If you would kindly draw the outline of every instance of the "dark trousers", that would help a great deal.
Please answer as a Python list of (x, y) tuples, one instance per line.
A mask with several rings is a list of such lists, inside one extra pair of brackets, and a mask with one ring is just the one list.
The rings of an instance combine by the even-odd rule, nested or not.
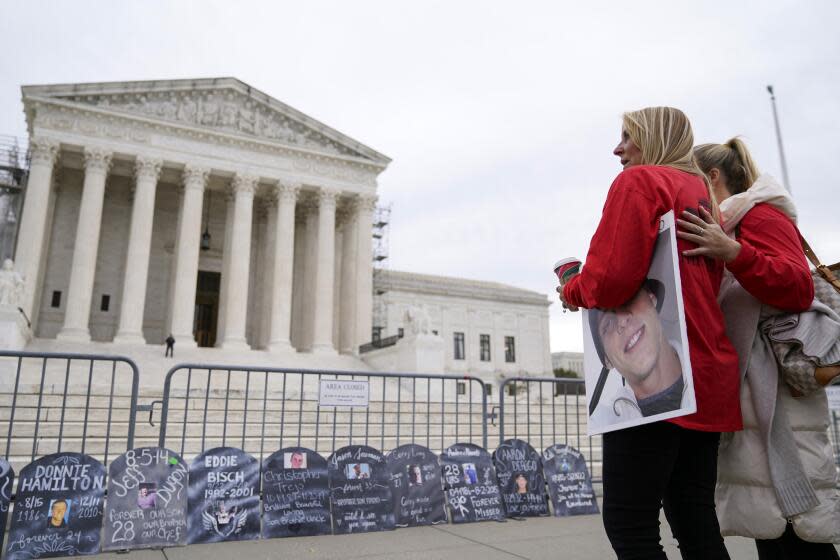
[(174, 345), (167, 345), (166, 348), (165, 357), (174, 357)]
[(603, 478), (604, 488), (603, 519), (606, 533), (619, 559), (667, 559), (660, 542), (660, 508), (664, 506), (666, 516), (684, 559), (729, 559), (720, 530), (715, 510), (714, 495), (716, 481), (719, 434), (684, 429), (665, 421), (649, 424), (608, 433), (603, 435)]
[(756, 540), (756, 544), (759, 560), (797, 560), (801, 559), (816, 560), (836, 560), (840, 558), (834, 545), (830, 543), (813, 543), (805, 541), (798, 537), (794, 531), (792, 525), (787, 524), (785, 532), (782, 536), (776, 539), (764, 540)]

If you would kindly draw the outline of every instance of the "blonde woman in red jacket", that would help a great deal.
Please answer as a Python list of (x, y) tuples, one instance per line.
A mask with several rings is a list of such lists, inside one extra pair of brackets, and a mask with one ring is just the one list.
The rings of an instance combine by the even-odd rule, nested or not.
[[(714, 501), (719, 433), (741, 429), (738, 389), (737, 356), (725, 333), (722, 313), (716, 302), (723, 270), (723, 264), (708, 258), (680, 256), (679, 265), (697, 407), (695, 414), (607, 433), (603, 437), (604, 527), (618, 558), (667, 558), (660, 543), (659, 518), (662, 506), (684, 559), (708, 559), (729, 558), (720, 533)], [(652, 107), (624, 114), (620, 142), (614, 151), (624, 169), (612, 183), (581, 273), (564, 284), (560, 298), (569, 308), (617, 308), (637, 294), (648, 272), (661, 216), (672, 209), (677, 217), (685, 210), (696, 213), (703, 207), (717, 213), (715, 202), (703, 175), (692, 159), (693, 135), (689, 121), (680, 110), (667, 107)], [(678, 239), (679, 254), (697, 245)]]

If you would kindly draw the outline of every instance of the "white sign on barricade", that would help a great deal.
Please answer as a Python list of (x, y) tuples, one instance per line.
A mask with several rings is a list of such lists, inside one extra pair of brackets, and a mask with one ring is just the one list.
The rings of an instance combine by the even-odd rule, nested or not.
[(369, 403), (369, 382), (365, 380), (361, 381), (353, 380), (322, 379), (320, 382), (319, 393), (319, 405), (324, 407), (333, 406), (368, 407)]
[(833, 411), (840, 411), (840, 387), (827, 387), (826, 392), (828, 400), (829, 409)]

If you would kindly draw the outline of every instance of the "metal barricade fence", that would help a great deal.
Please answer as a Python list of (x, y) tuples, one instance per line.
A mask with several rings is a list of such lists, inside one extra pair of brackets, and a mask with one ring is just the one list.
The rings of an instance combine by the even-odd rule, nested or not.
[(107, 465), (109, 459), (133, 448), (139, 377), (138, 368), (133, 361), (125, 357), (93, 354), (49, 353), (14, 351), (0, 351), (0, 449), (5, 459), (18, 471), (38, 457), (52, 453), (69, 451), (89, 454)]
[(580, 379), (517, 377), (507, 379), (502, 383), (499, 394), (499, 443), (511, 438), (518, 438), (526, 441), (539, 452), (554, 444), (565, 444), (576, 448), (584, 453), (593, 482), (601, 482), (601, 436), (587, 436), (587, 406), (584, 381)]
[[(159, 445), (179, 452), (186, 459), (215, 446), (235, 446), (261, 459), (284, 447), (305, 446), (326, 455), (346, 444), (369, 444), (385, 453), (403, 444), (418, 443), (438, 452), (453, 443), (468, 441), (487, 447), (486, 386), (480, 379), (468, 376), (290, 369), (200, 364), (181, 364), (172, 368), (166, 376), (162, 406)], [(319, 389), (321, 380), (368, 381), (369, 403), (367, 407), (328, 407), (319, 405)]]

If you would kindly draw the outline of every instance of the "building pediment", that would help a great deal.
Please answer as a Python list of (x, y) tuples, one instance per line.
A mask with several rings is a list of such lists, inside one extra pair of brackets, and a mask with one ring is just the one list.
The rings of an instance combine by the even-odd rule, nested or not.
[(387, 165), (389, 158), (275, 99), (234, 78), (217, 79), (71, 84), (22, 87), (24, 100), (54, 100), (62, 103), (94, 108), (126, 116), (136, 116), (193, 128), (243, 136), (322, 153), (362, 159), (381, 165)]

